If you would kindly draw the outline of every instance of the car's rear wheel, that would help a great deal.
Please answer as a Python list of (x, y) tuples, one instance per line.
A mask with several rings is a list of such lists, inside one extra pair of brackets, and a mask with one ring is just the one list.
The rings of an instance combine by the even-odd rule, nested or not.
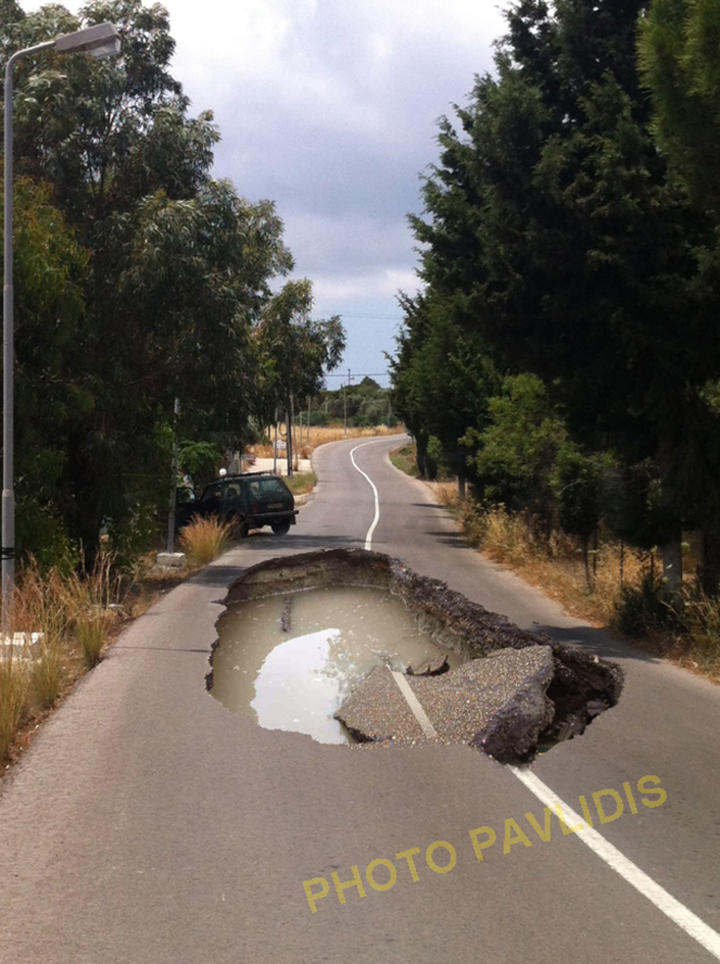
[(235, 514), (230, 516), (229, 520), (232, 524), (233, 528), (233, 533), (240, 538), (246, 538), (249, 533), (249, 528), (248, 524), (243, 517)]
[(290, 522), (286, 520), (282, 522), (273, 523), (271, 527), (274, 534), (280, 536), (285, 535), (289, 532), (290, 526)]

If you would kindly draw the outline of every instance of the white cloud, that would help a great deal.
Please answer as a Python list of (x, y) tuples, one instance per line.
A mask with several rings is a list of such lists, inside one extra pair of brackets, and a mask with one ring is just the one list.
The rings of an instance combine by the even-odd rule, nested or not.
[[(418, 292), (419, 280), (413, 270), (399, 266), (394, 268), (386, 268), (364, 273), (345, 276), (338, 274), (326, 276), (319, 274), (313, 277), (313, 293), (318, 307), (326, 304), (355, 302), (361, 304), (367, 299), (384, 298), (390, 305), (400, 289), (411, 296)], [(353, 311), (348, 311), (349, 316), (353, 315)]]
[[(437, 158), (436, 119), (466, 99), (475, 75), (492, 67), (491, 42), (504, 31), (504, 22), (494, 0), (204, 0), (165, 0), (177, 46), (172, 70), (191, 98), (193, 113), (212, 108), (223, 138), (216, 152), (216, 174), (232, 179), (243, 196), (275, 199), (300, 273), (310, 276), (324, 315), (372, 305), (372, 312), (396, 315), (396, 290), (416, 291), (414, 243), (405, 216), (420, 209), (418, 174)], [(350, 340), (348, 355), (354, 367), (363, 367), (355, 356), (381, 350), (363, 335)], [(19, 0), (27, 11), (40, 7), (38, 0)], [(71, 0), (65, 5), (77, 12), (83, 0)]]

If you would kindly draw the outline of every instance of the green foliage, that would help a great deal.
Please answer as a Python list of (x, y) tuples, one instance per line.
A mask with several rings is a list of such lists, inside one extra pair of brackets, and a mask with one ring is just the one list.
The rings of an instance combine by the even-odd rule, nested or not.
[(467, 452), (460, 441), (468, 426), (479, 427), (485, 423), (487, 399), (499, 388), (500, 380), (481, 340), (454, 319), (462, 316), (463, 308), (459, 302), (448, 303), (442, 297), (436, 301), (420, 297), (413, 301), (403, 296), (400, 300), (406, 311), (405, 326), (398, 338), (399, 355), (393, 362), (393, 406), (417, 441), (418, 461), (422, 474), (434, 477), (437, 470), (438, 457), (429, 455), (428, 442), (431, 435), (438, 439), (442, 448), (441, 459), (453, 473), (464, 479), (468, 472)]
[[(585, 544), (601, 517), (637, 545), (676, 540), (682, 525), (702, 528), (709, 554), (720, 530), (714, 416), (707, 404), (706, 389), (720, 374), (720, 342), (716, 320), (720, 303), (720, 245), (714, 222), (689, 201), (684, 185), (668, 171), (651, 126), (651, 106), (640, 82), (635, 56), (641, 0), (623, 4), (520, 0), (507, 13), (508, 33), (497, 49), (495, 74), (478, 77), (467, 105), (439, 123), (439, 159), (423, 181), (424, 213), (409, 219), (420, 248), (421, 297), (399, 296), (406, 317), (393, 367), (395, 404), (418, 443), (418, 461), (424, 471), (430, 434), (441, 440), (448, 462), (459, 437), (470, 448), (476, 481), (486, 498), (551, 519), (557, 515)], [(714, 34), (704, 19), (706, 34), (694, 32), (693, 64), (712, 47)], [(714, 92), (717, 57), (696, 87)], [(691, 17), (708, 17), (711, 4), (696, 0)]]
[(616, 609), (617, 624), (621, 631), (631, 637), (640, 638), (652, 632), (674, 629), (678, 627), (678, 620), (670, 597), (661, 583), (654, 579), (651, 573), (646, 573), (639, 588), (632, 586), (623, 587)]
[(489, 422), (484, 430), (471, 429), (464, 440), (467, 447), (475, 450), (474, 459), (476, 471), (485, 501), (503, 504), (513, 511), (527, 508), (547, 519), (550, 515), (553, 496), (553, 474), (560, 450), (567, 442), (567, 434), (563, 421), (557, 413), (541, 380), (532, 374), (505, 377), (501, 394), (488, 400)]
[(216, 478), (216, 469), (222, 461), (222, 454), (217, 444), (204, 441), (195, 442), (186, 440), (179, 443), (178, 448), (178, 463), (182, 471), (190, 475), (197, 489)]
[(300, 399), (318, 392), (322, 384), (323, 370), (333, 370), (340, 363), (345, 345), (345, 333), (338, 315), (326, 320), (311, 320), (313, 301), (311, 283), (306, 279), (286, 283), (281, 290), (266, 303), (256, 330), (257, 348), (262, 365), (265, 404), (269, 417), (276, 406), (286, 406), (290, 395)]
[[(286, 412), (290, 423), (294, 406), (306, 397), (317, 393), (322, 385), (324, 369), (329, 371), (337, 367), (341, 360), (345, 345), (345, 332), (338, 315), (324, 320), (311, 320), (313, 301), (311, 283), (306, 279), (288, 282), (265, 305), (255, 332), (255, 349), (259, 360), (260, 374), (257, 387), (258, 411), (263, 412), (266, 424), (274, 421), (277, 413)], [(292, 445), (288, 444), (288, 474), (292, 476)], [(292, 423), (288, 431), (289, 443), (292, 438)]]
[[(174, 48), (167, 11), (161, 5), (143, 6), (141, 0), (92, 0), (82, 11), (83, 23), (116, 22), (122, 37), (122, 55), (105, 60), (46, 52), (19, 61), (15, 72), (17, 415), (18, 503), (26, 517), (18, 519), (21, 549), (34, 551), (48, 564), (80, 541), (90, 557), (102, 528), (122, 554), (150, 544), (166, 510), (172, 424), (180, 437), (205, 439), (236, 449), (252, 434), (251, 419), (267, 415), (266, 385), (275, 380), (272, 355), (260, 352), (255, 332), (270, 303), (310, 298), (308, 282), (273, 297), (272, 280), (292, 269), (292, 257), (282, 241), (283, 226), (271, 201), (251, 202), (240, 197), (229, 182), (212, 179), (213, 148), (219, 137), (210, 111), (190, 117), (189, 102), (169, 68)], [(81, 27), (81, 21), (56, 4), (27, 15), (10, 0), (5, 0), (0, 19), (0, 61), (15, 50)], [(304, 323), (300, 364), (308, 364), (309, 390), (315, 391), (318, 367), (336, 363), (343, 341), (338, 319), (320, 323)], [(175, 397), (181, 399), (181, 416), (173, 417)]]
[(699, 204), (711, 208), (716, 216), (720, 213), (720, 176), (716, 161), (720, 147), (720, 119), (717, 108), (720, 91), (720, 61), (718, 57), (720, 42), (720, 11), (715, 0), (653, 0), (641, 22), (638, 47), (641, 75), (652, 96), (654, 130), (663, 149)]
[(608, 474), (612, 466), (612, 461), (610, 457), (600, 454), (586, 455), (570, 442), (563, 446), (558, 453), (552, 481), (558, 505), (560, 527), (567, 533), (578, 536), (586, 542), (598, 526), (602, 516)]

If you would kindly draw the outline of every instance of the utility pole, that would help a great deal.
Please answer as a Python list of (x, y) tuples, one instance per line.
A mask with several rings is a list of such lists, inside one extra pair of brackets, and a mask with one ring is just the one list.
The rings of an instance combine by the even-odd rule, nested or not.
[(288, 402), (287, 421), (287, 440), (286, 444), (287, 464), (287, 474), (288, 478), (293, 478), (293, 437), (294, 415), (294, 405), (293, 394), (290, 393)]
[(174, 553), (174, 538), (177, 488), (178, 456), (177, 431), (177, 422), (180, 411), (180, 400), (176, 395), (174, 403), (172, 429), (173, 433), (173, 443), (171, 465), (171, 479), (169, 503), (169, 511), (167, 535), (167, 553)]
[(344, 437), (347, 438), (347, 387), (349, 387), (351, 379), (351, 371), (348, 367), (347, 382), (343, 387), (343, 396), (344, 418)]

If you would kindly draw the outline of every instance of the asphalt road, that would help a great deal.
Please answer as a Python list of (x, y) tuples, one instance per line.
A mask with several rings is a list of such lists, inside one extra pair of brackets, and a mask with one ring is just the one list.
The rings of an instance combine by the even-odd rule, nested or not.
[[(385, 458), (393, 440), (336, 443), (315, 453), (319, 486), (287, 538), (260, 532), (167, 596), (127, 630), (52, 719), (0, 790), (0, 961), (72, 964), (155, 962), (379, 962), (651, 962), (662, 964), (720, 959), (720, 838), (717, 755), (720, 727), (720, 689), (641, 654), (563, 615), (556, 605), (466, 547), (426, 487), (399, 474)], [(320, 745), (307, 736), (263, 730), (244, 717), (228, 712), (204, 690), (207, 660), (225, 588), (242, 568), (273, 555), (338, 545), (364, 546), (373, 523), (371, 548), (402, 557), (417, 571), (436, 576), (491, 609), (622, 662), (628, 678), (620, 705), (598, 719), (584, 736), (549, 751), (523, 776), (465, 747), (365, 749)], [(569, 807), (582, 817), (584, 801), (598, 837), (576, 831)], [(564, 826), (538, 797), (564, 801)]]

